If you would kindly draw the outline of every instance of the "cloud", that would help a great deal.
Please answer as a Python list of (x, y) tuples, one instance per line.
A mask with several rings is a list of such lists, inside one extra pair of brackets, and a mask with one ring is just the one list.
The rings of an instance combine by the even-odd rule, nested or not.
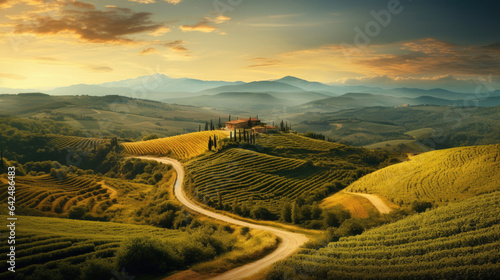
[(68, 3), (68, 6), (73, 6), (77, 8), (88, 9), (95, 9), (95, 5), (92, 4), (79, 1), (72, 1)]
[(456, 45), (430, 38), (401, 43), (400, 50), (405, 51), (401, 54), (386, 54), (382, 57), (361, 59), (358, 64), (375, 70), (378, 74), (393, 75), (417, 74), (436, 75), (447, 75), (462, 76), (487, 75), (492, 74), (497, 76), (500, 71), (500, 54), (496, 51), (494, 46), (486, 47)]
[[(154, 0), (130, 0), (128, 1), (135, 2), (143, 4), (149, 4), (156, 3), (156, 1)], [(164, 2), (168, 2), (167, 3), (176, 5), (183, 1), (181, 0), (164, 0)]]
[(156, 49), (151, 47), (149, 48), (144, 49), (138, 54), (142, 55), (153, 54), (151, 53), (156, 53), (159, 51)]
[(170, 32), (171, 29), (168, 27), (162, 26), (164, 27), (161, 27), (155, 30), (154, 31), (149, 33), (149, 35), (151, 35), (157, 37), (161, 36), (169, 32)]
[(215, 26), (209, 25), (209, 21), (211, 21), (207, 18), (204, 18), (203, 20), (193, 25), (181, 25), (180, 28), (183, 32), (196, 31), (202, 32), (209, 33), (217, 29), (216, 28)]
[(280, 62), (282, 61), (275, 59), (263, 57), (257, 57), (255, 58), (249, 59), (251, 60), (253, 64), (247, 67), (251, 68), (262, 67), (267, 67), (276, 66), (282, 63)]
[(223, 15), (219, 15), (215, 17), (210, 19), (213, 22), (217, 24), (220, 24), (228, 21), (232, 18)]
[(174, 41), (169, 42), (162, 44), (162, 45), (169, 48), (171, 50), (177, 52), (184, 52), (189, 50), (183, 46), (185, 42), (181, 40), (176, 40)]
[(83, 68), (91, 72), (110, 72), (114, 70), (112, 68), (107, 66), (91, 65), (87, 65), (83, 66)]
[(0, 78), (4, 78), (18, 80), (23, 80), (27, 79), (27, 77), (20, 75), (8, 73), (0, 73)]
[(129, 36), (144, 33), (153, 33), (157, 31), (165, 31), (165, 25), (151, 21), (152, 13), (142, 12), (137, 13), (127, 8), (109, 8), (105, 11), (96, 10), (91, 4), (86, 4), (82, 2), (71, 2), (61, 9), (60, 16), (56, 18), (46, 14), (28, 14), (22, 19), (18, 19), (14, 27), (14, 33), (23, 34), (46, 35), (69, 35), (74, 36), (85, 42), (96, 43), (134, 43), (137, 41)]
[(0, 7), (10, 7), (10, 3), (9, 5), (8, 0), (0, 0)]
[(154, 0), (128, 0), (132, 2), (137, 2), (143, 4), (149, 4), (157, 2)]

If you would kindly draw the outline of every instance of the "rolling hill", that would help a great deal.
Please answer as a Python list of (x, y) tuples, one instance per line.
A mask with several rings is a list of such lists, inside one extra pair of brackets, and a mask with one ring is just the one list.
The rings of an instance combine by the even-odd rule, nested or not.
[(377, 194), (401, 205), (408, 205), (415, 201), (427, 201), (438, 205), (461, 200), (484, 193), (500, 190), (499, 182), (500, 178), (500, 145), (491, 145), (464, 147), (428, 152), (413, 157), (408, 161), (393, 165), (374, 172), (361, 178), (346, 188), (347, 191)]
[[(42, 265), (50, 269), (55, 269), (62, 262), (70, 264), (81, 264), (90, 258), (97, 257), (106, 260), (114, 261), (115, 255), (123, 241), (129, 238), (139, 236), (151, 236), (160, 240), (170, 240), (174, 242), (182, 242), (190, 237), (188, 233), (178, 230), (164, 229), (150, 226), (125, 224), (106, 222), (84, 221), (55, 218), (22, 216), (17, 223), (16, 240), (18, 242), (16, 256), (16, 274), (28, 276), (34, 272), (38, 266)], [(3, 261), (0, 266), (3, 273), (0, 274), (0, 279), (12, 279), (12, 272), (7, 271), (7, 263)], [(8, 246), (2, 246), (2, 250), (7, 251)], [(7, 216), (0, 215), (4, 220)]]
[(187, 134), (152, 140), (127, 143), (122, 144), (126, 152), (133, 155), (150, 155), (167, 156), (182, 160), (188, 159), (202, 154), (208, 150), (208, 143), (210, 136), (212, 139), (216, 137), (220, 140), (228, 137), (228, 133), (224, 131), (216, 130), (214, 131), (208, 131), (196, 132)]
[(274, 81), (276, 82), (285, 83), (293, 86), (301, 88), (308, 91), (315, 91), (330, 94), (330, 95), (335, 94), (338, 90), (337, 88), (322, 83), (309, 81), (295, 77), (291, 76), (286, 76), (280, 79)]
[(399, 221), (369, 230), (359, 235), (343, 238), (336, 242), (329, 243), (327, 247), (319, 249), (304, 249), (290, 258), (275, 266), (268, 279), (333, 279), (498, 279), (500, 275), (500, 220), (500, 191), (477, 196), (420, 214), (408, 217)]
[[(156, 101), (137, 99), (114, 95), (98, 97), (92, 96), (52, 96), (40, 93), (28, 93), (30, 94), (0, 95), (0, 110), (1, 114), (24, 118), (56, 120), (68, 125), (74, 129), (85, 131), (85, 136), (97, 138), (115, 136), (134, 139), (144, 134), (156, 133), (161, 136), (170, 136), (190, 132), (198, 131), (198, 127), (211, 119), (218, 119), (222, 115), (212, 111), (190, 106), (167, 104)], [(224, 117), (228, 116), (224, 112)]]
[(304, 89), (284, 83), (280, 82), (272, 81), (257, 81), (236, 85), (231, 85), (218, 87), (205, 90), (198, 92), (201, 94), (215, 94), (225, 92), (267, 92), (271, 91), (278, 92), (289, 92), (304, 91)]
[[(250, 146), (245, 149), (236, 147), (223, 150), (216, 153), (209, 153), (187, 162), (186, 171), (189, 178), (187, 187), (195, 197), (207, 204), (218, 201), (220, 195), (224, 204), (230, 205), (243, 204), (253, 201), (249, 208), (255, 205), (260, 205), (270, 211), (273, 215), (278, 216), (283, 205), (293, 202), (299, 198), (306, 200), (309, 204), (320, 199), (333, 191), (338, 191), (339, 185), (346, 185), (353, 181), (360, 176), (377, 168), (377, 164), (385, 160), (387, 155), (378, 154), (364, 149), (350, 147), (336, 143), (313, 139), (289, 133), (281, 133), (270, 135), (261, 135), (257, 138), (255, 146)], [(380, 157), (378, 162), (372, 162), (367, 159), (371, 156)]]
[(327, 95), (317, 92), (302, 91), (288, 92), (273, 92), (224, 92), (212, 95), (204, 95), (184, 98), (166, 99), (162, 101), (173, 104), (179, 104), (206, 107), (241, 113), (241, 111), (266, 113), (268, 111), (274, 109), (282, 109), (287, 106), (295, 106), (310, 101), (323, 99), (328, 97)]

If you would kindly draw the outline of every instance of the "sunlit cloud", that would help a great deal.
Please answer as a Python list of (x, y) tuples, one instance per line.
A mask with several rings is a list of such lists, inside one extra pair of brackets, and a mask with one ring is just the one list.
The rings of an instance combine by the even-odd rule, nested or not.
[(162, 44), (162, 45), (169, 48), (171, 50), (177, 52), (185, 52), (189, 50), (184, 46), (184, 44), (185, 42), (181, 40), (176, 40), (174, 41), (169, 42)]
[(269, 58), (263, 57), (255, 57), (257, 58), (252, 58), (251, 60), (253, 64), (250, 65), (249, 68), (260, 67), (265, 67), (276, 66), (281, 64), (281, 61), (276, 59)]
[(27, 77), (20, 75), (8, 73), (0, 73), (0, 78), (4, 78), (16, 80), (23, 80), (27, 79)]
[(21, 34), (74, 36), (81, 41), (93, 43), (134, 43), (137, 41), (130, 36), (147, 32), (151, 34), (163, 34), (168, 31), (168, 27), (166, 27), (162, 24), (153, 22), (150, 18), (153, 14), (144, 12), (135, 12), (126, 8), (109, 8), (105, 11), (96, 10), (93, 5), (80, 2), (71, 2), (64, 7), (60, 12), (60, 16), (57, 17), (45, 14), (40, 15), (36, 14), (29, 14), (17, 20), (14, 27), (14, 33)]
[[(135, 2), (143, 4), (149, 4), (156, 3), (156, 0), (130, 0), (128, 1)], [(176, 5), (183, 1), (181, 0), (162, 0), (165, 2)]]
[(216, 28), (215, 26), (209, 25), (209, 20), (208, 18), (204, 18), (203, 20), (193, 25), (181, 25), (179, 28), (184, 32), (197, 31), (207, 33), (209, 33), (217, 29)]
[(219, 15), (211, 19), (211, 21), (217, 24), (218, 24), (224, 23), (230, 20), (231, 18), (227, 16), (221, 15)]
[(112, 68), (107, 66), (93, 65), (87, 65), (83, 66), (84, 69), (92, 72), (110, 72), (114, 70)]
[(159, 51), (156, 49), (151, 47), (149, 48), (144, 49), (138, 54), (143, 55), (151, 54), (156, 53)]
[(163, 26), (158, 28), (152, 32), (151, 32), (148, 34), (156, 37), (162, 36), (167, 33), (171, 31), (172, 30), (168, 27)]

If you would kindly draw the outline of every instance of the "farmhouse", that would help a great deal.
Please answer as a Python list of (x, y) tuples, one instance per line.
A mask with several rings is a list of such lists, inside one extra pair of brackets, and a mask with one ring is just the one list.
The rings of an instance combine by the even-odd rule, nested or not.
[(250, 128), (254, 126), (257, 126), (261, 124), (261, 122), (259, 119), (253, 118), (250, 117), (250, 118), (231, 121), (226, 122), (226, 129), (230, 130), (235, 129), (245, 129)]

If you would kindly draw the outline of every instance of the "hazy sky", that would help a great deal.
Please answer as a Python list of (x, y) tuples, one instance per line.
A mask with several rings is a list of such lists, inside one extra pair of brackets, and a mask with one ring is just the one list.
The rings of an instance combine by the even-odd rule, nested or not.
[(450, 83), (460, 84), (464, 80), (492, 76), (496, 81), (500, 72), (500, 22), (495, 1), (460, 1), (386, 0), (382, 1), (314, 0), (130, 0), (86, 1), (0, 0), (0, 87), (29, 88), (51, 87), (82, 83), (93, 84), (159, 73), (175, 78), (186, 77), (209, 80), (248, 81), (279, 78), (288, 75), (327, 83), (368, 84), (390, 85), (399, 82), (403, 84)]

